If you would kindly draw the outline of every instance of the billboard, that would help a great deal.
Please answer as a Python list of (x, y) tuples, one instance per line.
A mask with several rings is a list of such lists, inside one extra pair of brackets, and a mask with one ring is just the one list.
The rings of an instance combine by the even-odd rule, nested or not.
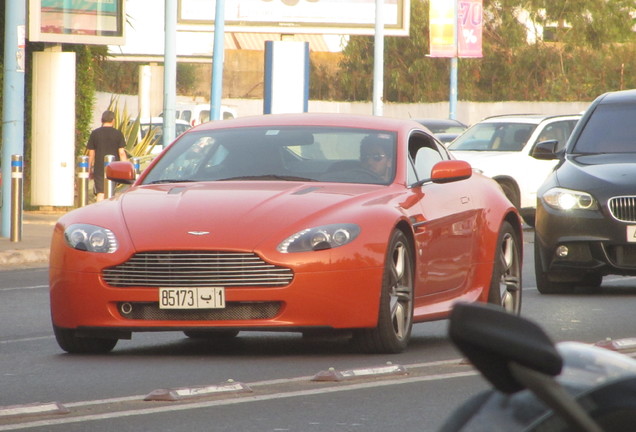
[[(224, 4), (225, 20), (225, 32), (285, 33), (294, 34), (328, 34), (373, 35), (375, 31), (375, 0), (235, 0)], [(211, 31), (214, 25), (216, 0), (178, 0), (178, 30), (193, 31)], [(410, 0), (384, 0), (383, 11), (385, 35), (394, 36), (409, 36)]]
[(483, 7), (482, 0), (460, 0), (455, 3), (447, 0), (431, 0), (429, 15), (430, 57), (454, 57), (471, 58), (482, 57), (482, 43)]
[(124, 6), (125, 0), (29, 0), (28, 25), (29, 40), (41, 42), (66, 43), (77, 43), (111, 45), (120, 45), (124, 43)]

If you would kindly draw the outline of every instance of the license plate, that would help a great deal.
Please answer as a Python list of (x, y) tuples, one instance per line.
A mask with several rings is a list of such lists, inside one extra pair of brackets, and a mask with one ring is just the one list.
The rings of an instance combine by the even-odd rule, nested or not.
[(630, 225), (632, 226), (627, 226), (627, 242), (636, 242), (636, 225)]
[(186, 287), (182, 288), (159, 288), (159, 301), (160, 309), (210, 309), (225, 308), (225, 291), (223, 287), (203, 288), (191, 288)]

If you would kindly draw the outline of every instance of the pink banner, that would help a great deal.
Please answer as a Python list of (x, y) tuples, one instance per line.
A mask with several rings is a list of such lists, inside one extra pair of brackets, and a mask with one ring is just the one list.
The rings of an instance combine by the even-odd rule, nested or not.
[(475, 58), (482, 57), (482, 38), (483, 16), (482, 0), (462, 0), (458, 2), (458, 10), (457, 14), (459, 30), (458, 35), (458, 57), (464, 57)]

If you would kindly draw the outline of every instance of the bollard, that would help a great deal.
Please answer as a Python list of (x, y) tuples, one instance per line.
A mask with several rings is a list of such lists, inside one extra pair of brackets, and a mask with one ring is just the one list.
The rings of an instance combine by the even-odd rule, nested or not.
[(11, 156), (11, 225), (10, 242), (17, 242), (21, 241), (22, 233), (22, 215), (23, 193), (23, 156), (15, 154)]
[(138, 157), (133, 157), (132, 156), (131, 161), (134, 167), (135, 174), (135, 178), (138, 178), (141, 172), (140, 169), (140, 158)]
[(79, 159), (77, 167), (78, 168), (78, 172), (77, 176), (79, 185), (78, 186), (79, 207), (87, 206), (88, 198), (89, 170), (89, 156), (79, 156), (78, 160)]
[(104, 198), (106, 199), (111, 198), (114, 194), (115, 183), (111, 181), (106, 178), (106, 168), (109, 164), (115, 160), (115, 155), (106, 155), (104, 158)]

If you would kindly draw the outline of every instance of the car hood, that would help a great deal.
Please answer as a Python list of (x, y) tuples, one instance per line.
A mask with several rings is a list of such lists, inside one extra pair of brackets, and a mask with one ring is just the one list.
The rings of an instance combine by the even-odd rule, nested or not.
[[(284, 182), (207, 182), (182, 185), (160, 185), (134, 187), (120, 197), (120, 210), (131, 239), (136, 250), (150, 250), (165, 247), (167, 238), (171, 239), (171, 244), (190, 248), (209, 245), (213, 240), (215, 247), (231, 249), (253, 249), (270, 237), (277, 243), (300, 230), (317, 224), (339, 222), (352, 222), (351, 216), (346, 213), (358, 201), (364, 202), (373, 191), (379, 190), (383, 186), (367, 185), (327, 184), (307, 184)], [(326, 215), (332, 216), (340, 211), (341, 219), (326, 219)]]
[(563, 187), (590, 192), (598, 198), (627, 194), (634, 195), (636, 182), (636, 154), (600, 154), (598, 155), (569, 155), (565, 162), (557, 169), (556, 174), (559, 185)]
[(500, 160), (500, 158), (509, 157), (519, 154), (521, 152), (515, 151), (457, 151), (451, 150), (451, 152), (455, 157), (456, 159), (469, 160), (473, 160), (477, 161), (495, 159)]

